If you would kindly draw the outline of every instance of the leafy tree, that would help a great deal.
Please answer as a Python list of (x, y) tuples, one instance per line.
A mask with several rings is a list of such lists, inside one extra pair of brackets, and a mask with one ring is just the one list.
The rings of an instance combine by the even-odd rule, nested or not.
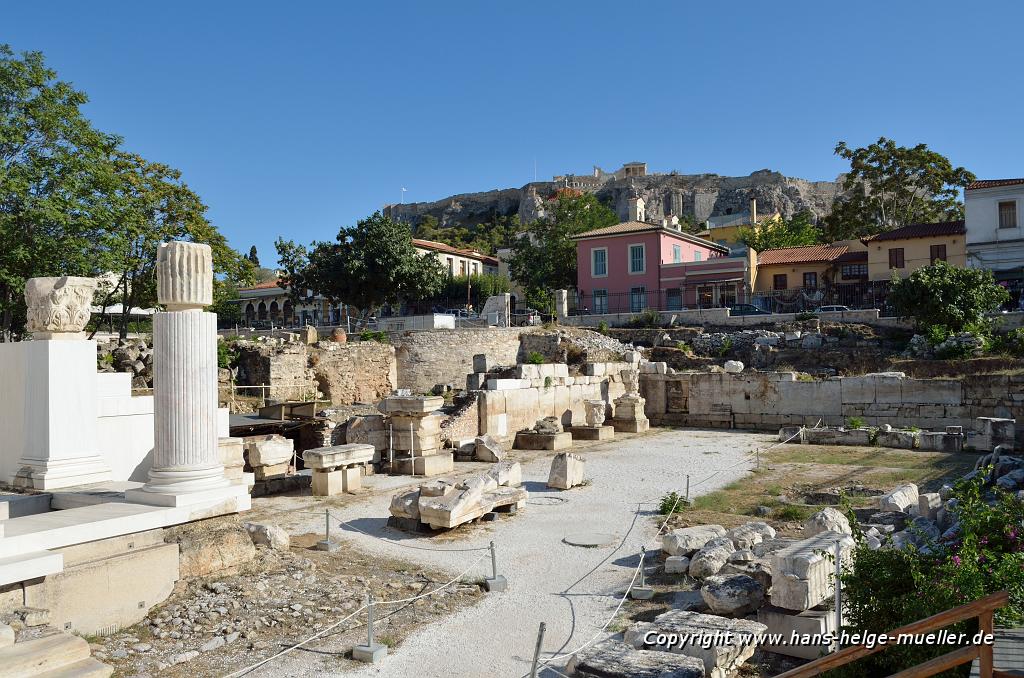
[(963, 219), (963, 205), (959, 198), (960, 189), (975, 179), (974, 175), (962, 167), (954, 167), (946, 157), (921, 144), (910, 148), (899, 146), (892, 140), (882, 137), (877, 142), (864, 148), (851, 149), (844, 140), (835, 147), (835, 154), (849, 161), (851, 168), (843, 183), (843, 194), (834, 201), (831, 215), (827, 218), (825, 230), (829, 241), (860, 237), (891, 230), (910, 224)]
[(279, 238), (276, 245), (283, 274), (281, 284), (294, 295), (302, 295), (306, 289), (325, 296), (333, 301), (351, 304), (366, 313), (385, 303), (397, 303), (402, 300), (417, 301), (433, 297), (441, 291), (447, 275), (435, 254), (421, 255), (413, 245), (410, 231), (405, 225), (377, 212), (353, 226), (341, 229), (335, 242), (315, 242), (308, 248)]
[(943, 328), (947, 333), (981, 329), (987, 327), (986, 314), (995, 310), (1009, 299), (1009, 293), (994, 281), (992, 272), (988, 270), (953, 267), (942, 261), (937, 261), (932, 265), (918, 269), (905, 279), (894, 279), (888, 299), (901, 317), (913, 317), (918, 327), (926, 331), (934, 327)]
[(0, 340), (15, 338), (23, 331), (25, 319), (23, 292), (26, 279), (38, 276), (71, 275), (94, 275), (105, 270), (104, 228), (107, 220), (106, 198), (113, 175), (109, 158), (120, 139), (95, 130), (79, 109), (88, 101), (85, 94), (56, 79), (56, 72), (46, 66), (41, 52), (26, 52), (17, 57), (8, 45), (0, 44), (0, 244)]
[(549, 310), (553, 307), (553, 290), (574, 287), (577, 282), (576, 242), (569, 238), (574, 235), (618, 223), (615, 212), (599, 202), (593, 194), (564, 192), (558, 195), (553, 216), (550, 220), (537, 221), (530, 225), (529, 236), (518, 237), (513, 244), (510, 265), (511, 276), (524, 288), (529, 304)]
[(111, 269), (118, 272), (121, 277), (102, 304), (122, 303), (124, 311), (119, 323), (119, 333), (122, 338), (127, 337), (130, 308), (156, 305), (155, 263), (159, 244), (170, 240), (186, 240), (211, 245), (214, 269), (218, 275), (214, 285), (215, 303), (228, 295), (237, 298), (237, 286), (254, 282), (254, 268), (251, 262), (230, 247), (224, 237), (205, 217), (206, 207), (198, 196), (182, 182), (180, 172), (166, 165), (147, 161), (138, 155), (116, 152), (113, 157), (115, 188), (110, 194), (111, 224), (105, 238), (107, 245), (107, 258)]
[(469, 293), (469, 302), (479, 311), (488, 297), (509, 292), (510, 288), (510, 282), (507, 277), (491, 274), (473, 274), (468, 277), (464, 275), (448, 276), (441, 291), (432, 301), (457, 306), (466, 304), (467, 290)]
[(260, 268), (260, 263), (257, 249), (255, 245), (250, 247), (250, 249), (247, 258), (252, 264), (255, 268)]
[(501, 248), (511, 247), (517, 235), (522, 229), (517, 215), (495, 217), (493, 221), (467, 226), (453, 226), (445, 228), (439, 227), (437, 219), (431, 215), (425, 215), (415, 228), (416, 237), (420, 239), (436, 241), (460, 248), (473, 250), (492, 256)]
[(790, 219), (780, 218), (763, 222), (759, 228), (741, 228), (739, 232), (739, 240), (757, 252), (761, 252), (765, 250), (815, 244), (821, 241), (822, 233), (813, 222), (813, 215), (808, 211), (801, 211)]

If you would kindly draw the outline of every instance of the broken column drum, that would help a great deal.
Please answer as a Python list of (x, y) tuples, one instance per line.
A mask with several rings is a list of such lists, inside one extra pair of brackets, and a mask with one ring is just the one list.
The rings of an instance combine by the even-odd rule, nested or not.
[(218, 452), (217, 423), (217, 353), (216, 314), (203, 311), (204, 307), (212, 303), (212, 253), (209, 245), (175, 241), (163, 244), (159, 247), (156, 267), (158, 302), (166, 306), (166, 312), (155, 313), (153, 321), (155, 442), (152, 468), (143, 491), (175, 495), (222, 488), (228, 485)]

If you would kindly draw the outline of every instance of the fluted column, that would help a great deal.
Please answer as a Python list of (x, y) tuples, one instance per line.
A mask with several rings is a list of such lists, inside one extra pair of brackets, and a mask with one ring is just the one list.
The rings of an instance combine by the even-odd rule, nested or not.
[(169, 310), (155, 314), (153, 319), (155, 435), (153, 462), (148, 481), (141, 491), (172, 496), (206, 492), (231, 486), (225, 477), (218, 447), (217, 423), (217, 353), (216, 314), (201, 310), (212, 301), (212, 255), (209, 245), (183, 242), (171, 242), (160, 246), (157, 262), (158, 301)]

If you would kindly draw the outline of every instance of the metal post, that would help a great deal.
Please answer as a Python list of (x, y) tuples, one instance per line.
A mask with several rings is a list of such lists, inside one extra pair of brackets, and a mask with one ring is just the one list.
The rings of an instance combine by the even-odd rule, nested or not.
[(492, 576), (484, 580), (486, 589), (490, 592), (501, 592), (507, 590), (507, 580), (504, 576), (497, 573), (496, 558), (496, 549), (495, 542), (491, 541), (489, 545), (492, 567)]
[(537, 678), (537, 673), (539, 665), (539, 657), (546, 629), (546, 622), (540, 622), (538, 635), (531, 669), (530, 678)]
[(492, 565), (492, 576), (496, 578), (497, 576), (495, 545), (494, 541), (491, 541), (489, 545)]
[(368, 617), (367, 626), (367, 646), (372, 648), (374, 644), (373, 639), (373, 596), (371, 591), (367, 595), (367, 613)]
[(413, 425), (410, 421), (409, 429), (410, 437), (410, 445), (411, 467), (412, 476), (416, 477), (415, 464), (415, 445), (413, 435)]
[(341, 547), (339, 543), (332, 542), (330, 534), (330, 522), (331, 518), (329, 509), (325, 509), (325, 539), (317, 543), (314, 548), (315, 550), (326, 551), (334, 551)]
[(685, 500), (688, 507), (690, 503), (690, 476), (688, 473), (686, 476), (686, 487)]
[(388, 457), (389, 471), (392, 475), (395, 473), (393, 455), (393, 425), (389, 420), (388, 425)]
[(646, 553), (645, 547), (641, 545), (641, 549), (640, 566), (639, 573), (640, 587), (643, 588), (645, 587), (645, 579), (644, 568)]
[[(841, 591), (841, 541), (837, 540), (835, 544), (835, 572), (834, 593), (835, 615), (835, 632), (838, 636), (840, 632), (842, 624)], [(835, 647), (838, 651), (838, 640)]]
[(654, 589), (646, 587), (645, 582), (644, 569), (646, 553), (645, 546), (641, 545), (639, 569), (639, 586), (630, 587), (629, 596), (635, 600), (648, 600), (654, 597)]

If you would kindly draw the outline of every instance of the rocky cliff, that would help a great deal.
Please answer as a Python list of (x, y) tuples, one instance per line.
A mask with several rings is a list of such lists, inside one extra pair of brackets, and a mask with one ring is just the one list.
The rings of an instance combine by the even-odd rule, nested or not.
[[(820, 218), (829, 212), (834, 198), (841, 189), (838, 181), (811, 181), (790, 177), (768, 170), (761, 170), (744, 177), (725, 177), (715, 174), (682, 175), (678, 174), (655, 174), (639, 177), (610, 179), (589, 190), (625, 218), (628, 200), (635, 189), (645, 200), (648, 219), (655, 220), (667, 214), (688, 218), (699, 224), (713, 216), (745, 212), (752, 198), (756, 199), (758, 214), (779, 212), (788, 217), (806, 208)], [(394, 217), (416, 226), (427, 214), (437, 218), (442, 227), (467, 226), (488, 222), (499, 216), (518, 215), (523, 223), (529, 223), (542, 215), (546, 202), (562, 185), (554, 182), (532, 182), (522, 187), (456, 195), (432, 202), (389, 205), (384, 209)]]

